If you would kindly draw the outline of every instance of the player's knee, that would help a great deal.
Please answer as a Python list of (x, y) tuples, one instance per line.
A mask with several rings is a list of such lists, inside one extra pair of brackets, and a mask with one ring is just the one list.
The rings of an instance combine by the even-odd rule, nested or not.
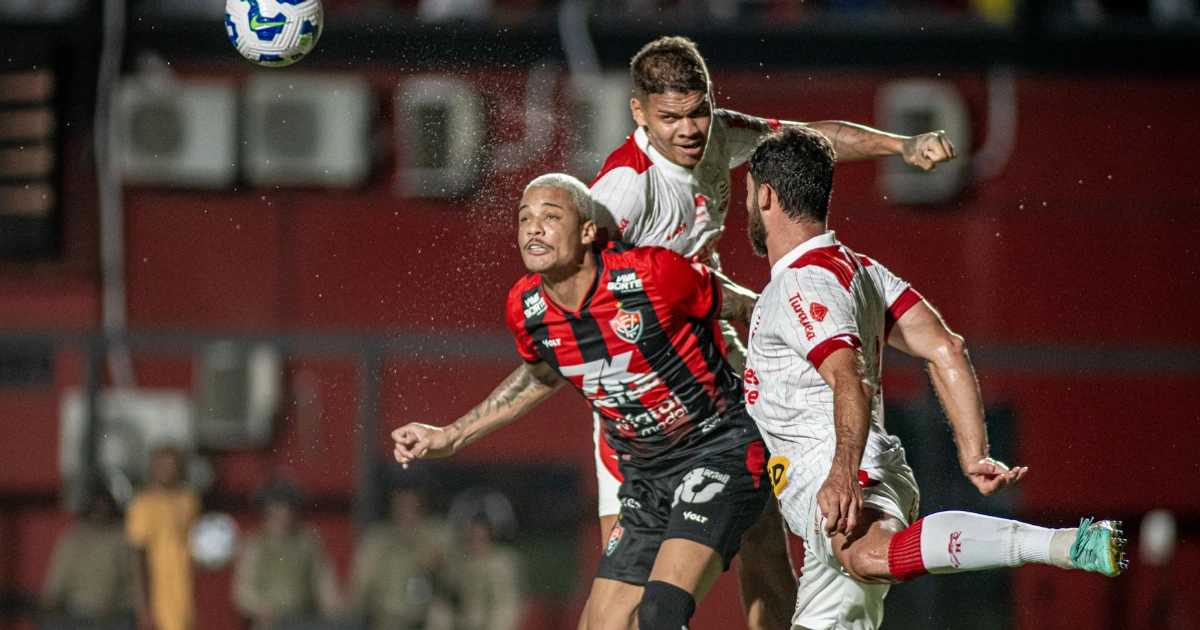
[(887, 548), (885, 544), (882, 549), (866, 545), (856, 545), (847, 552), (843, 565), (849, 575), (856, 581), (866, 584), (891, 584), (897, 581), (890, 573), (887, 568)]
[(667, 582), (652, 580), (646, 584), (639, 606), (637, 616), (639, 630), (677, 630), (688, 627), (688, 623), (695, 609), (695, 601), (692, 595), (683, 589)]

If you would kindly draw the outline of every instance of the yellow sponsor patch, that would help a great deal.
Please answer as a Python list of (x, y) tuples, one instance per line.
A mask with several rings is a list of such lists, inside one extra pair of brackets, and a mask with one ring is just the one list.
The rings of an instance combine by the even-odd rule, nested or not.
[(787, 473), (791, 462), (785, 457), (776, 455), (770, 458), (767, 466), (774, 493), (777, 499), (788, 484)]

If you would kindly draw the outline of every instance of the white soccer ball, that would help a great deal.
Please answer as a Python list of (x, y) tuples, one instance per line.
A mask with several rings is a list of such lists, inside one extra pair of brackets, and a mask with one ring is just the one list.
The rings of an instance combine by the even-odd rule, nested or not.
[(227, 564), (232, 558), (236, 549), (238, 534), (237, 522), (227, 514), (219, 513), (208, 513), (199, 519), (190, 532), (189, 545), (192, 557), (200, 565), (209, 569), (218, 569)]
[(314, 48), (323, 28), (323, 10), (320, 0), (226, 0), (225, 24), (228, 36), (240, 54), (257, 64), (274, 67), (287, 66), (301, 59)]

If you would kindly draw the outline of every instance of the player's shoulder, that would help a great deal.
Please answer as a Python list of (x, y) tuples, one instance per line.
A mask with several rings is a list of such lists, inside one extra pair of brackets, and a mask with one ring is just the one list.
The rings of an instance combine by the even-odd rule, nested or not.
[(849, 290), (857, 269), (868, 266), (862, 262), (863, 257), (858, 255), (837, 241), (832, 244), (812, 249), (801, 255), (789, 265), (785, 273), (794, 277), (817, 277), (826, 278), (831, 277), (837, 281), (844, 289)]
[(609, 175), (621, 169), (630, 169), (636, 175), (641, 175), (648, 171), (652, 163), (649, 156), (638, 143), (636, 133), (629, 135), (624, 143), (609, 155), (598, 174), (590, 185), (594, 187)]
[(688, 264), (687, 259), (672, 250), (659, 246), (636, 246), (617, 241), (609, 244), (603, 252), (606, 265), (612, 267), (632, 267), (650, 269), (665, 265), (670, 266), (681, 264)]
[(540, 296), (540, 276), (533, 273), (527, 273), (517, 280), (509, 292), (507, 298), (507, 309), (515, 321), (520, 321), (519, 316), (526, 318), (535, 316), (545, 311), (545, 305)]

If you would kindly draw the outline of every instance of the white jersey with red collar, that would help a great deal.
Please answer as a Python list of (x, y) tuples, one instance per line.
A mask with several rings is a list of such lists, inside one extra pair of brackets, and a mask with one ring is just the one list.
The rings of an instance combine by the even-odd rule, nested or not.
[(879, 385), (883, 345), (894, 322), (922, 299), (916, 291), (877, 262), (854, 253), (837, 241), (833, 232), (827, 232), (801, 244), (773, 265), (771, 280), (762, 293), (751, 321), (745, 377), (746, 405), (772, 452), (804, 453), (803, 461), (794, 460), (786, 484), (795, 492), (807, 486), (813, 491), (823, 482), (831, 464), (836, 443), (833, 392), (817, 370), (826, 358), (840, 348), (861, 348), (868, 382), (872, 389), (870, 428), (861, 468), (870, 468), (888, 464), (903, 453), (898, 440), (885, 431), (883, 400)]
[(671, 162), (652, 146), (645, 130), (640, 128), (628, 137), (627, 142), (609, 156), (590, 189), (597, 206), (596, 219), (598, 227), (607, 230), (609, 236), (637, 246), (662, 246), (688, 257), (716, 266), (712, 253), (723, 231), (731, 190), (730, 170), (745, 162), (751, 155), (762, 135), (784, 123), (777, 120), (758, 118), (723, 109), (713, 111), (705, 152), (700, 162), (689, 169)]

